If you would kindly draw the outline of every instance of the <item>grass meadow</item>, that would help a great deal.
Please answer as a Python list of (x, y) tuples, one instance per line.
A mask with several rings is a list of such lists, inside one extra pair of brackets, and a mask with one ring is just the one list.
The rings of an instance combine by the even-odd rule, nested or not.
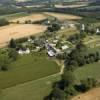
[(18, 60), (14, 62), (12, 62), (10, 66), (8, 71), (4, 72), (0, 72), (0, 89), (11, 87), (16, 85), (21, 84), (25, 82), (36, 80), (50, 75), (58, 73), (60, 71), (60, 67), (57, 64), (57, 63), (52, 60), (49, 60), (51, 59), (47, 57), (46, 54), (42, 53), (33, 53), (29, 55), (26, 55), (20, 56)]

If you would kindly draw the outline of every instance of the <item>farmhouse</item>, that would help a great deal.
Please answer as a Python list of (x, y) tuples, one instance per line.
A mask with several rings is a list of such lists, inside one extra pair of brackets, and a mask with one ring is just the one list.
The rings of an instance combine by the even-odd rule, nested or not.
[(28, 48), (26, 49), (20, 49), (18, 50), (18, 54), (22, 55), (25, 54), (30, 54), (30, 49)]
[(48, 53), (49, 56), (52, 57), (57, 55), (51, 50), (49, 50)]
[(96, 33), (100, 33), (100, 31), (98, 27), (96, 30)]
[(85, 25), (83, 23), (81, 29), (82, 30), (84, 31), (85, 29)]

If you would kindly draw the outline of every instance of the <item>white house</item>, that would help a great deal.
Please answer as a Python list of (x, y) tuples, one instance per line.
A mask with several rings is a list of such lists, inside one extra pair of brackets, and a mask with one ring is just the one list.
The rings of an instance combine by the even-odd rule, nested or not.
[(61, 30), (62, 30), (66, 27), (63, 26), (61, 26)]
[(25, 54), (30, 54), (30, 49), (28, 47), (25, 52)]
[(48, 53), (49, 56), (51, 57), (55, 56), (55, 53), (51, 50), (49, 50)]
[(65, 45), (60, 48), (63, 50), (65, 50), (69, 48), (67, 45)]
[(18, 50), (18, 54), (22, 55), (25, 54), (30, 54), (30, 49), (28, 48), (25, 50), (21, 50), (23, 49)]
[(85, 25), (83, 23), (81, 29), (82, 30), (84, 31), (85, 29)]
[(96, 33), (100, 33), (100, 31), (98, 27), (96, 30)]
[(51, 22), (50, 23), (49, 19), (47, 23), (50, 24)]

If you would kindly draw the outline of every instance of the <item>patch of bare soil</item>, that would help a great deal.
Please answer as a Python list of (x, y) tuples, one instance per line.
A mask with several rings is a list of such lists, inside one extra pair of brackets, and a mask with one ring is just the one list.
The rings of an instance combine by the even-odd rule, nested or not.
[(77, 96), (76, 96), (70, 100), (100, 100), (100, 88), (96, 88), (94, 89), (93, 89), (83, 94), (81, 94)]

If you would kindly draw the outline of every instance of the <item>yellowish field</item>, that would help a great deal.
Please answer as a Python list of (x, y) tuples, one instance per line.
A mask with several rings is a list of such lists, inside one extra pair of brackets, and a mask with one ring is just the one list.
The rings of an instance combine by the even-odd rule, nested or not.
[[(3, 26), (5, 27), (0, 27), (0, 39), (1, 37), (0, 42), (0, 46), (4, 46), (11, 38), (18, 38), (25, 37), (30, 35), (34, 35), (38, 33), (44, 32), (46, 30), (46, 26), (33, 24), (34, 25), (30, 24), (11, 24), (13, 25)], [(45, 19), (49, 16), (52, 16), (58, 18), (58, 20), (74, 20), (79, 19), (82, 17), (67, 14), (55, 13), (43, 12), (45, 13), (35, 13), (31, 15), (23, 17), (10, 20), (10, 21), (15, 22), (20, 21), (18, 22), (23, 23), (28, 20), (35, 21), (37, 21)]]
[(56, 8), (76, 8), (81, 7), (88, 6), (88, 4), (73, 4), (71, 5), (55, 5)]
[(44, 14), (40, 13), (35, 13), (33, 14), (28, 16), (15, 19), (14, 19), (10, 21), (15, 22), (20, 21), (20, 23), (23, 23), (28, 20), (35, 21), (37, 21), (42, 20), (47, 18)]
[(0, 46), (4, 46), (11, 38), (16, 38), (14, 39), (24, 37), (31, 35), (35, 35), (39, 33), (44, 32), (46, 30), (46, 26), (40, 25), (36, 25), (26, 24), (14, 25), (16, 24), (12, 25), (14, 24), (7, 26), (5, 26), (0, 28)]
[(77, 96), (72, 99), (73, 100), (100, 100), (100, 88), (96, 88), (96, 89), (91, 90), (83, 94)]
[(67, 14), (57, 13), (45, 12), (43, 13), (46, 14), (46, 15), (55, 17), (59, 20), (76, 20), (81, 19), (81, 17), (72, 15), (71, 14)]

